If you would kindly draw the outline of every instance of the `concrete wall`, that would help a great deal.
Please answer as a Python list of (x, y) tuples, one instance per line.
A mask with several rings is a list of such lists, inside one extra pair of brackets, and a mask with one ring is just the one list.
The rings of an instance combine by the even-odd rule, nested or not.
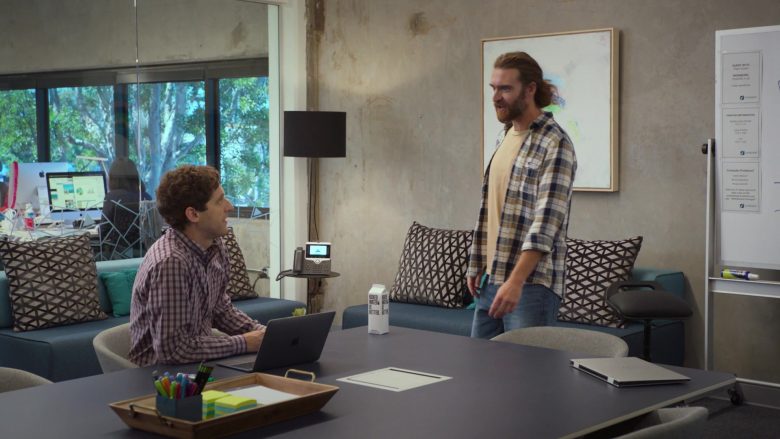
[[(0, 0), (0, 74), (86, 69), (136, 65), (136, 11), (131, 0)], [(266, 56), (268, 52), (267, 7), (259, 4), (234, 0), (138, 0), (137, 20), (138, 26), (138, 59), (143, 64), (152, 64), (245, 58)]]
[[(706, 164), (698, 146), (714, 133), (714, 31), (724, 29), (780, 24), (780, 11), (775, 0), (750, 0), (738, 3), (722, 0), (670, 0), (510, 1), (318, 0), (309, 2), (313, 59), (318, 59), (315, 88), (319, 109), (348, 111), (347, 158), (320, 160), (320, 237), (333, 242), (334, 267), (342, 276), (328, 281), (324, 307), (340, 311), (347, 306), (362, 303), (372, 282), (392, 284), (406, 231), (413, 220), (434, 227), (470, 229), (476, 220), (480, 184), (481, 94), (485, 87), (481, 75), (481, 39), (486, 38), (612, 27), (620, 29), (620, 191), (616, 193), (574, 193), (569, 236), (590, 239), (617, 239), (641, 234), (645, 239), (637, 265), (684, 270), (690, 282), (689, 298), (697, 308), (687, 327), (687, 364), (703, 367), (703, 285), (704, 271)], [(716, 298), (716, 366), (748, 377), (780, 381), (780, 372), (770, 366), (780, 358), (780, 349), (773, 336), (780, 331), (780, 300), (720, 297)]]

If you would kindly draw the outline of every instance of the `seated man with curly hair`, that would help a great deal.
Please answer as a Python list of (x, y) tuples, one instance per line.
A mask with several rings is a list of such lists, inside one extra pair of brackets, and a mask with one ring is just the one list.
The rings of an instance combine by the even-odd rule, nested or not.
[[(221, 238), (227, 234), (227, 214), (233, 207), (225, 197), (218, 172), (214, 168), (205, 166), (182, 166), (164, 175), (157, 191), (157, 203), (160, 214), (171, 227), (148, 251), (139, 269), (133, 288), (130, 321), (131, 343), (129, 359), (139, 366), (154, 364), (182, 364), (258, 351), (266, 328), (233, 306), (227, 293), (229, 262), (227, 252)], [(217, 336), (212, 334), (213, 327), (229, 335)]]

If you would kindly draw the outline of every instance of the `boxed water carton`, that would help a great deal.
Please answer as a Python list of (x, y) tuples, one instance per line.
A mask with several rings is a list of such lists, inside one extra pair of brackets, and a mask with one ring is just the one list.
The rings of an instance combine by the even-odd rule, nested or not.
[(374, 284), (369, 291), (368, 296), (368, 332), (372, 334), (385, 334), (389, 332), (389, 295), (384, 285), (380, 284)]

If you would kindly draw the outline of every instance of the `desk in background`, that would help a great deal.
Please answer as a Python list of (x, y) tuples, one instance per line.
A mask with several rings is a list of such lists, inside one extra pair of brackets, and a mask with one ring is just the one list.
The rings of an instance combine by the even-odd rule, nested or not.
[[(450, 437), (454, 438), (495, 437), (576, 437), (671, 404), (702, 395), (734, 383), (734, 375), (675, 367), (671, 368), (692, 378), (690, 383), (619, 389), (571, 368), (568, 360), (582, 355), (558, 351), (402, 328), (393, 327), (387, 335), (368, 335), (365, 328), (331, 332), (319, 363), (297, 366), (316, 373), (319, 382), (340, 386), (340, 390), (320, 412), (245, 433), (235, 437), (277, 436), (299, 438), (326, 437), (353, 438)], [(155, 366), (84, 378), (0, 395), (0, 436), (18, 438), (63, 437), (159, 437), (129, 428), (108, 408), (108, 403), (153, 393), (151, 373)], [(450, 376), (451, 380), (401, 392), (392, 392), (340, 382), (336, 379), (388, 366), (392, 366)], [(216, 379), (237, 375), (234, 371), (217, 367), (214, 372)], [(156, 367), (161, 370), (194, 371), (193, 367)]]

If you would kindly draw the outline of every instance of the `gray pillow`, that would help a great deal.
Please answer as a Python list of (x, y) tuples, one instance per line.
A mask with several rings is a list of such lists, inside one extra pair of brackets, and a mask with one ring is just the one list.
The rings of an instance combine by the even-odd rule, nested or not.
[(99, 308), (96, 267), (89, 236), (83, 235), (24, 242), (0, 240), (0, 253), (9, 282), (9, 294), (11, 302), (13, 318), (13, 329), (18, 332), (46, 328), (108, 318)]
[(448, 308), (460, 308), (467, 304), (466, 298), (471, 296), (467, 293), (466, 278), (469, 252), (472, 241), (472, 230), (453, 230), (429, 228), (414, 222), (408, 231), (395, 280), (390, 292), (390, 301), (432, 305)]
[(641, 236), (617, 241), (588, 241), (577, 239), (567, 239), (566, 274), (565, 293), (559, 308), (558, 320), (614, 327), (622, 327), (624, 323), (621, 318), (606, 302), (606, 290), (612, 283), (629, 279), (643, 240)]

